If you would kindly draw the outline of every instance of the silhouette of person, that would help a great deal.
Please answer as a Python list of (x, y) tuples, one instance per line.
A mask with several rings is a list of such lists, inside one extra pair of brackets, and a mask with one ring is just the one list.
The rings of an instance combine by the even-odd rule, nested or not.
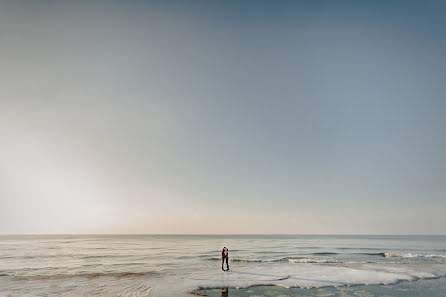
[[(221, 253), (222, 255), (222, 270), (224, 271), (230, 270), (229, 269), (229, 265), (228, 263), (229, 257), (228, 248), (224, 247)], [(225, 270), (224, 268), (224, 264), (225, 260), (226, 262), (227, 269)]]

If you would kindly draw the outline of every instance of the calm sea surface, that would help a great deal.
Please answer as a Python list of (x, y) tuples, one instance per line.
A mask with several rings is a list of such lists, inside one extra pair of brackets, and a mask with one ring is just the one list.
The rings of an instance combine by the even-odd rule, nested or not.
[[(57, 235), (53, 236), (0, 236), (0, 296), (187, 296), (190, 291), (215, 296), (446, 296), (446, 236), (331, 236), (289, 235)], [(221, 270), (220, 252), (224, 245), (229, 248), (231, 270), (226, 273)]]

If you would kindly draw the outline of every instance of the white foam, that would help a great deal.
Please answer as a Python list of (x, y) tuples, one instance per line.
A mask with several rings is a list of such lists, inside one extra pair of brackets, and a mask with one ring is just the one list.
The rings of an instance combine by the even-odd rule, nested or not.
[[(351, 264), (347, 265), (321, 264), (298, 264), (256, 263), (247, 265), (232, 265), (231, 271), (225, 272), (214, 269), (206, 269), (190, 272), (185, 276), (177, 275), (177, 280), (170, 279), (170, 285), (174, 280), (175, 284), (184, 284), (180, 291), (221, 288), (246, 288), (254, 286), (271, 285), (289, 288), (293, 287), (310, 288), (333, 286), (366, 285), (393, 284), (402, 281), (411, 281), (421, 279), (436, 278), (446, 276), (446, 265), (442, 264), (430, 265), (372, 264)], [(152, 296), (175, 296), (172, 287), (162, 289), (165, 284), (159, 283), (152, 292)]]
[(446, 258), (446, 255), (442, 254), (422, 254), (404, 253), (393, 253), (388, 255), (391, 257), (395, 257), (408, 258)]
[(429, 258), (446, 258), (446, 255), (428, 254), (430, 255), (424, 255), (424, 257)]

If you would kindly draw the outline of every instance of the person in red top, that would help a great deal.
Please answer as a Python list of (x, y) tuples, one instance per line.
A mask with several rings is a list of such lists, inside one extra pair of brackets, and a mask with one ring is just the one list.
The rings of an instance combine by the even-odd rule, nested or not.
[[(228, 258), (229, 260), (228, 248), (224, 247), (221, 253), (222, 255), (222, 269), (223, 271), (228, 271), (229, 269)], [(224, 263), (226, 259), (226, 263), (227, 269), (225, 270), (224, 267)]]

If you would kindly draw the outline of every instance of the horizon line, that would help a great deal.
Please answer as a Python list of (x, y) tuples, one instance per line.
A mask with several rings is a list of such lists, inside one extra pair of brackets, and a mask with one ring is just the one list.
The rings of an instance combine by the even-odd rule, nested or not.
[(96, 236), (102, 236), (106, 235), (113, 236), (153, 236), (160, 235), (183, 236), (210, 236), (208, 235), (217, 236), (228, 236), (259, 235), (272, 236), (270, 235), (285, 236), (351, 236), (446, 236), (446, 234), (384, 234), (366, 233), (362, 234), (334, 233), (330, 234), (316, 233), (25, 233), (21, 234), (15, 233), (17, 234), (0, 234), (0, 236)]

